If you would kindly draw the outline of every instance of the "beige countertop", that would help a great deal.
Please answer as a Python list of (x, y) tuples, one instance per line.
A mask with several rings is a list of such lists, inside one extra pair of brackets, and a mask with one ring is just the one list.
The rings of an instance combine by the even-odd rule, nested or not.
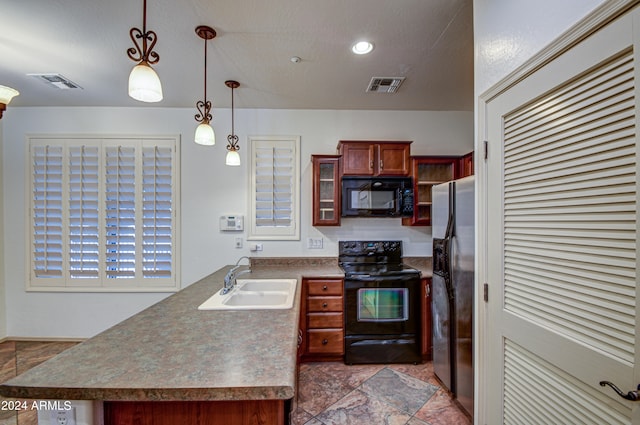
[(242, 400), (291, 399), (295, 393), (299, 306), (301, 277), (344, 277), (335, 261), (316, 262), (309, 260), (297, 262), (293, 259), (278, 263), (254, 262), (251, 273), (241, 278), (297, 278), (298, 282), (294, 307), (288, 310), (201, 311), (196, 308), (223, 286), (223, 278), (230, 266), (225, 267), (94, 337), (66, 351), (46, 362), (0, 385), (0, 394), (7, 397), (33, 399), (102, 400)]

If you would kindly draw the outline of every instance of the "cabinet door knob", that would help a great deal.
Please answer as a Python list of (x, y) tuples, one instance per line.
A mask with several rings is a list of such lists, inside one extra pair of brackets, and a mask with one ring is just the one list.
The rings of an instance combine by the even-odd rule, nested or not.
[(326, 302), (322, 304), (323, 309), (324, 308), (327, 308), (328, 306), (328, 305)]
[(328, 288), (325, 284), (322, 289), (323, 289), (325, 292)]
[(327, 339), (323, 339), (322, 341), (322, 345), (326, 345), (328, 344), (328, 340)]

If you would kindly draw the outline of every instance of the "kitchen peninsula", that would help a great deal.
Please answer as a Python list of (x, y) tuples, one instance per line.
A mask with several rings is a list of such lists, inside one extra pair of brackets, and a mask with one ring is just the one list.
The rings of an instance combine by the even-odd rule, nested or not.
[(334, 259), (302, 259), (294, 265), (286, 264), (265, 266), (252, 264), (252, 272), (241, 277), (260, 278), (296, 278), (298, 282), (293, 309), (282, 310), (200, 311), (197, 307), (222, 287), (224, 277), (230, 267), (225, 267), (111, 328), (15, 378), (0, 384), (0, 395), (22, 399), (96, 400), (103, 412), (95, 423), (157, 425), (181, 423), (269, 424), (286, 423), (289, 405), (295, 394), (299, 309), (302, 277), (343, 277)]

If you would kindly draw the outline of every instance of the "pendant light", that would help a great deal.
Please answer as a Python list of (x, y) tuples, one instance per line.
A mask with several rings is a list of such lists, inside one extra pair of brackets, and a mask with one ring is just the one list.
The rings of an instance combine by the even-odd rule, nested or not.
[(240, 166), (241, 162), (240, 157), (237, 151), (239, 150), (238, 142), (238, 138), (235, 134), (234, 127), (234, 97), (233, 93), (234, 89), (239, 87), (240, 84), (236, 81), (230, 80), (226, 80), (225, 85), (231, 89), (231, 101), (232, 129), (231, 134), (227, 136), (228, 143), (227, 147), (228, 153), (227, 152), (225, 163), (229, 166)]
[(210, 125), (210, 120), (212, 119), (211, 110), (211, 102), (207, 98), (207, 41), (216, 37), (216, 31), (207, 26), (198, 26), (196, 29), (196, 34), (201, 38), (205, 40), (204, 47), (204, 100), (196, 102), (196, 106), (199, 112), (195, 116), (196, 121), (200, 123), (196, 128), (194, 140), (198, 144), (210, 146), (215, 144), (215, 135), (213, 129)]
[(1, 120), (4, 110), (6, 110), (6, 106), (9, 104), (13, 97), (19, 95), (18, 91), (12, 88), (5, 86), (0, 85), (0, 118)]
[[(159, 60), (159, 55), (153, 49), (157, 41), (157, 36), (155, 32), (146, 29), (146, 0), (143, 0), (143, 26), (142, 31), (137, 28), (131, 28), (130, 33), (134, 46), (127, 50), (129, 58), (138, 63), (132, 70), (129, 76), (128, 89), (129, 96), (137, 100), (144, 102), (158, 102), (163, 99), (162, 86), (159, 78), (157, 74), (150, 65), (156, 64)], [(138, 43), (137, 39), (142, 39), (142, 48)]]

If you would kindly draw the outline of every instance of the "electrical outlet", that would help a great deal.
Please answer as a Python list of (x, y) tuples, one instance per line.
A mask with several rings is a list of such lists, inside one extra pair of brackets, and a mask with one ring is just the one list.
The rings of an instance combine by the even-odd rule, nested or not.
[(250, 251), (262, 251), (263, 249), (263, 244), (261, 243), (254, 243), (250, 245)]
[(242, 248), (243, 246), (243, 239), (241, 237), (237, 237), (236, 239), (235, 237), (235, 248)]
[(54, 410), (50, 412), (50, 425), (76, 425), (75, 411), (75, 407), (72, 407), (68, 410)]

